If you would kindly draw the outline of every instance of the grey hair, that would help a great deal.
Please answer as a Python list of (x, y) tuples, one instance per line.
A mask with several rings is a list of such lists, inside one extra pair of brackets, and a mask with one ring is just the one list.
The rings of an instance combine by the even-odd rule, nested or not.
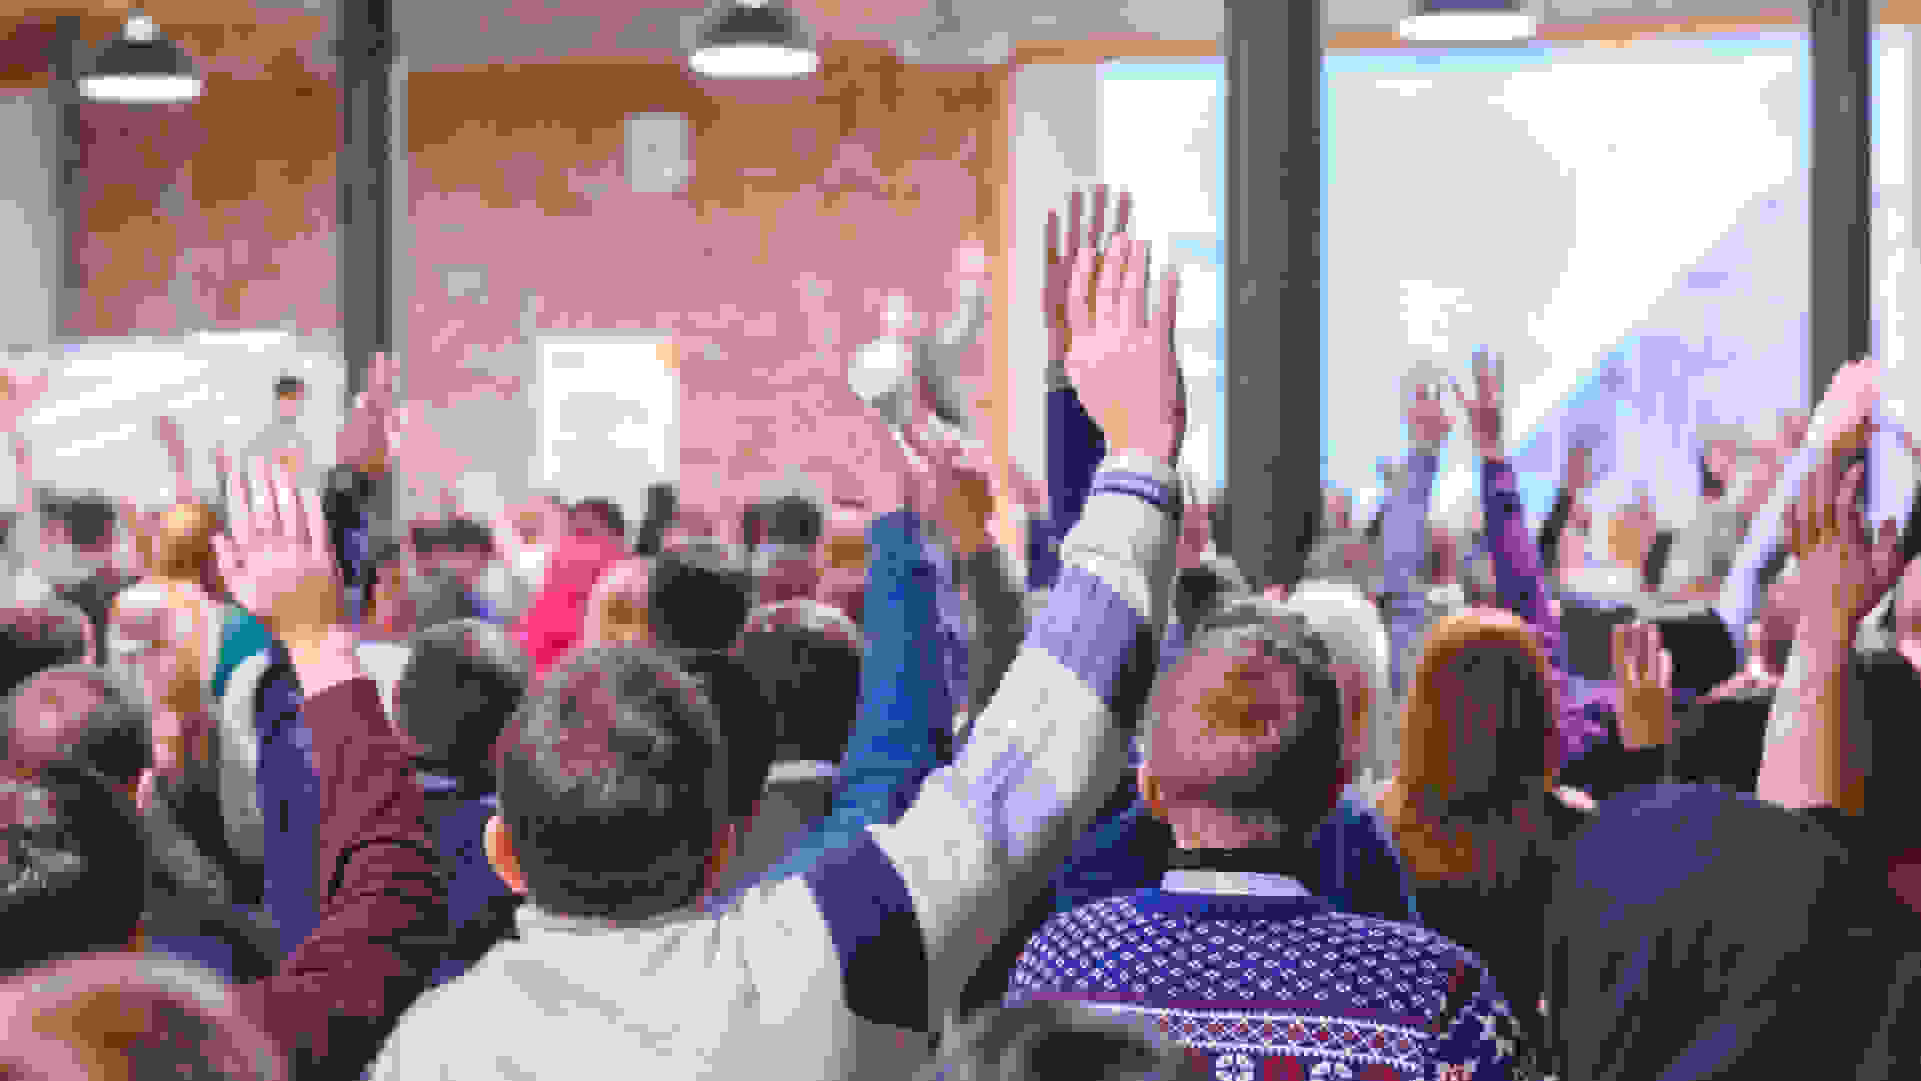
[(1361, 590), (1346, 581), (1308, 581), (1296, 588), (1282, 606), (1317, 634), (1330, 653), (1333, 662), (1359, 669), (1366, 676), (1371, 694), (1366, 762), (1355, 763), (1360, 770), (1376, 778), (1384, 778), (1396, 762), (1399, 739), (1398, 726), (1399, 712), (1391, 683), (1391, 645), (1379, 611)]

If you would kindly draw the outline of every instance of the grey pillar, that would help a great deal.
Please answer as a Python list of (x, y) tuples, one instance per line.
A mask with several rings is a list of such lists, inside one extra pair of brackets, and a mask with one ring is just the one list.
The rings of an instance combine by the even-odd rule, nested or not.
[(1875, 6), (1867, 0), (1810, 0), (1810, 20), (1812, 69), (1810, 198), (1811, 256), (1809, 323), (1810, 395), (1817, 401), (1839, 366), (1872, 350), (1871, 281), (1871, 57)]
[(1231, 511), (1229, 551), (1257, 587), (1298, 581), (1322, 499), (1321, 436), (1321, 258), (1323, 26), (1321, 0), (1226, 0), (1224, 41), (1227, 66), (1227, 323), (1226, 492)]
[(341, 143), (338, 161), (338, 286), (340, 301), (340, 340), (346, 365), (348, 402), (365, 387), (367, 366), (373, 354), (388, 350), (392, 345), (390, 104), (393, 57), (391, 0), (340, 0), (337, 27), (341, 97)]
[(83, 45), (78, 16), (64, 15), (56, 18), (56, 32), (50, 46), (48, 104), (52, 121), (51, 128), (49, 174), (53, 187), (52, 202), (56, 241), (53, 263), (53, 341), (63, 341), (74, 337), (71, 321), (78, 309), (84, 287), (77, 247), (84, 224), (80, 212), (81, 176), (80, 97), (75, 77)]

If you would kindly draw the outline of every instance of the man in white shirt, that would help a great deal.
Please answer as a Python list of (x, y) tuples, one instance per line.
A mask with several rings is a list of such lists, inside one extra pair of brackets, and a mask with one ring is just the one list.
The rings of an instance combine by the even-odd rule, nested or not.
[(288, 470), (290, 474), (306, 483), (311, 483), (314, 478), (311, 471), (315, 464), (311, 443), (298, 427), (300, 415), (306, 399), (305, 382), (295, 376), (282, 375), (274, 383), (275, 413), (273, 421), (247, 445), (241, 457), (242, 462), (262, 457)]

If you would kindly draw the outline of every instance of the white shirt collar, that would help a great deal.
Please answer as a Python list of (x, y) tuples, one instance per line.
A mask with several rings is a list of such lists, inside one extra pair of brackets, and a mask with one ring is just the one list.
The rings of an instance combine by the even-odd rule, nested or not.
[(839, 774), (836, 764), (820, 761), (806, 760), (775, 762), (769, 770), (766, 781), (768, 786), (780, 783), (811, 780), (835, 780)]
[(1313, 896), (1299, 881), (1289, 876), (1249, 872), (1232, 872), (1186, 869), (1176, 869), (1165, 872), (1161, 885), (1162, 890), (1168, 892), (1215, 894), (1285, 898)]

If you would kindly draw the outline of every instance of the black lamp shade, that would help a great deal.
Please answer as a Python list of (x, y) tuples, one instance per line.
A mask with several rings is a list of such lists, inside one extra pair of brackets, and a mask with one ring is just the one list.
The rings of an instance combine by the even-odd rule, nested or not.
[(802, 21), (783, 4), (773, 0), (758, 4), (733, 0), (715, 12), (699, 29), (690, 63), (697, 73), (714, 78), (790, 78), (810, 74), (819, 65), (812, 41)]
[(194, 100), (201, 92), (201, 81), (190, 58), (177, 44), (157, 34), (140, 41), (123, 33), (110, 40), (79, 71), (77, 80), (82, 95), (92, 100), (144, 104), (171, 103)]

